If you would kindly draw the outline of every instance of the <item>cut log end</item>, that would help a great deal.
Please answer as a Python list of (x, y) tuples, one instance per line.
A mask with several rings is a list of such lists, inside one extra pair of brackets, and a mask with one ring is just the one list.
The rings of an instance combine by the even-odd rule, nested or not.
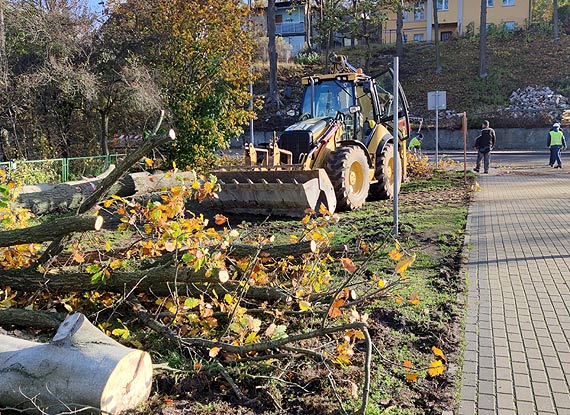
[(105, 412), (112, 413), (116, 413), (135, 408), (139, 405), (147, 400), (150, 394), (152, 383), (152, 362), (149, 354), (138, 350), (134, 350), (121, 359), (113, 371), (104, 388), (101, 398), (100, 408)]
[(101, 216), (97, 216), (94, 226), (94, 230), (98, 231), (102, 228), (104, 221), (103, 217)]

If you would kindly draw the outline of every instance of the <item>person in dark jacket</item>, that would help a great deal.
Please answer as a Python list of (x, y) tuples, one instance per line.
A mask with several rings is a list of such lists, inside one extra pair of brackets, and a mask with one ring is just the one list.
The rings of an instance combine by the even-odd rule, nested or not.
[[(562, 163), (560, 155), (562, 149), (566, 149), (566, 141), (563, 133), (561, 129), (559, 123), (554, 123), (552, 127), (549, 132), (547, 146), (550, 150), (550, 157), (549, 166), (562, 169)], [(553, 166), (556, 161), (557, 165)]]
[(474, 147), (478, 150), (477, 157), (476, 166), (474, 171), (479, 172), (480, 170), (481, 161), (484, 160), (484, 173), (488, 173), (489, 169), (490, 157), (490, 153), (494, 146), (496, 142), (496, 138), (495, 131), (489, 127), (489, 121), (485, 120), (482, 124), (481, 134), (476, 138)]

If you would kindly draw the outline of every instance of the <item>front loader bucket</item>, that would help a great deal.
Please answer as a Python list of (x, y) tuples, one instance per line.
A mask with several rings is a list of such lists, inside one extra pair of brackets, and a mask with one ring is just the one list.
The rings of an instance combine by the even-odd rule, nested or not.
[(216, 205), (220, 205), (223, 210), (236, 213), (256, 214), (300, 217), (304, 215), (306, 209), (310, 208), (318, 211), (322, 202), (332, 214), (336, 207), (336, 199), (333, 186), (327, 174), (324, 169), (309, 170), (246, 170), (220, 171), (213, 173), (217, 178), (221, 188), (217, 199), (209, 199)]

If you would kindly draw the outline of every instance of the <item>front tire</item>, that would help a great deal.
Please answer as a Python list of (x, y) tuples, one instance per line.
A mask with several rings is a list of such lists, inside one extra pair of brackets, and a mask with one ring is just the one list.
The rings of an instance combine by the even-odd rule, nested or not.
[(370, 186), (368, 172), (368, 161), (364, 152), (361, 148), (352, 146), (346, 146), (338, 148), (330, 154), (325, 169), (333, 185), (337, 201), (337, 210), (353, 210), (362, 207), (367, 198)]
[[(392, 143), (389, 143), (384, 146), (380, 155), (377, 159), (375, 173), (376, 183), (370, 186), (370, 191), (371, 199), (375, 200), (390, 199), (394, 198), (394, 181), (396, 176), (394, 170), (394, 156), (393, 158), (394, 147)], [(397, 191), (399, 194), (402, 180), (402, 165), (401, 160), (398, 160), (398, 173), (397, 171), (398, 183)]]

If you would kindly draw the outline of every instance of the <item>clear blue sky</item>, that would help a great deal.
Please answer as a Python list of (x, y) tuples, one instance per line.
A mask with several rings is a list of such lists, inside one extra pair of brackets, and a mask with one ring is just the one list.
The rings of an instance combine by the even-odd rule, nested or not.
[(88, 2), (90, 9), (94, 12), (100, 12), (101, 10), (101, 6), (99, 3), (103, 0), (88, 0)]

